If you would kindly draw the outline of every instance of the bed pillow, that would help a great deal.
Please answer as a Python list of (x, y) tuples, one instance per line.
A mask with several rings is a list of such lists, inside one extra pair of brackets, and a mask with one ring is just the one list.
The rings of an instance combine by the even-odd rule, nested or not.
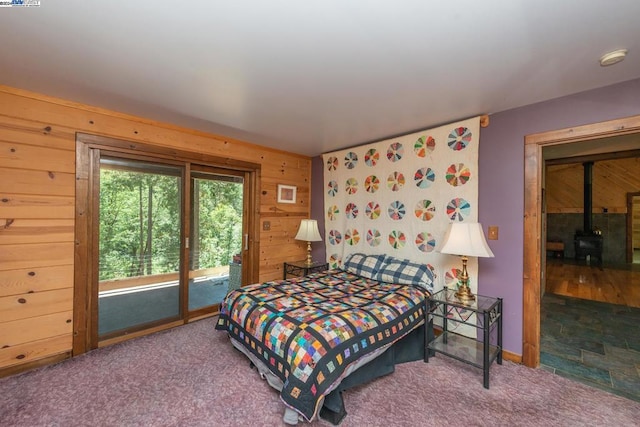
[(378, 272), (385, 264), (386, 255), (383, 254), (379, 255), (369, 255), (362, 253), (353, 253), (348, 256), (343, 264), (343, 269), (346, 271), (366, 278), (373, 279), (378, 275)]
[(433, 273), (427, 265), (405, 260), (396, 259), (391, 257), (387, 257), (386, 262), (375, 279), (381, 282), (389, 283), (419, 285), (431, 293), (433, 293), (434, 277)]

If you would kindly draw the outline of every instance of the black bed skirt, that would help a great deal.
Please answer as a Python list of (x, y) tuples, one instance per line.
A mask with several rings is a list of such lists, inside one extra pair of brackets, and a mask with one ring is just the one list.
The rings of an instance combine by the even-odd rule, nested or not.
[[(320, 417), (334, 425), (338, 425), (347, 414), (342, 395), (343, 391), (369, 382), (380, 377), (394, 372), (396, 364), (424, 359), (425, 343), (425, 325), (423, 324), (395, 343), (386, 351), (375, 359), (359, 368), (344, 379), (339, 386), (326, 396), (320, 412)], [(431, 323), (428, 329), (428, 341), (433, 340), (433, 328)]]

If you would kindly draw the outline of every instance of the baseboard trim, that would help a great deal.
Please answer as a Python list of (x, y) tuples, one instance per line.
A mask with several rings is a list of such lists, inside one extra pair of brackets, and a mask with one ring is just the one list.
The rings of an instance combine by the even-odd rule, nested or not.
[(70, 358), (71, 358), (71, 352), (66, 352), (64, 353), (58, 354), (40, 359), (29, 362), (0, 369), (0, 378), (2, 378), (17, 374), (45, 366), (54, 364)]
[(518, 364), (522, 364), (522, 355), (517, 354), (507, 351), (503, 350), (502, 354), (504, 360), (507, 360)]

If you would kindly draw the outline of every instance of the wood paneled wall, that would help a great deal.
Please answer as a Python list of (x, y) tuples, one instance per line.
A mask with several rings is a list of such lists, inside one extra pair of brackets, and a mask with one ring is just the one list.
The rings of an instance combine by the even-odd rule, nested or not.
[[(300, 220), (309, 217), (311, 162), (310, 158), (132, 116), (6, 87), (0, 87), (0, 373), (12, 371), (24, 364), (71, 354), (72, 342), (74, 251), (75, 134), (80, 132), (146, 143), (261, 164), (259, 213), (261, 225), (270, 220), (270, 231), (261, 231), (259, 238), (260, 252), (259, 281), (281, 278), (283, 261), (305, 258), (306, 243), (294, 240)], [(277, 184), (297, 185), (297, 201), (294, 205), (276, 203)]]
[[(625, 158), (621, 159), (595, 161), (593, 168), (593, 213), (603, 213), (605, 209), (610, 213), (627, 213), (627, 193), (640, 191), (640, 164), (640, 158)], [(545, 191), (547, 213), (583, 213), (583, 165), (579, 163), (548, 166), (546, 170)]]

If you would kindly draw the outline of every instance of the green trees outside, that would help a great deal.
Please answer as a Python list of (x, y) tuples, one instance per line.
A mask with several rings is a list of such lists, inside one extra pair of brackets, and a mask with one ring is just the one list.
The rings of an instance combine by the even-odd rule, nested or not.
[(242, 242), (242, 228), (243, 188), (242, 183), (233, 180), (225, 181), (205, 179), (194, 179), (194, 199), (193, 211), (194, 235), (192, 239), (197, 246), (193, 248), (191, 265), (192, 269), (208, 268), (226, 265), (231, 261), (234, 254), (240, 253)]
[[(180, 267), (180, 243), (182, 184), (180, 176), (129, 170), (125, 168), (111, 168), (102, 166), (100, 176), (99, 281), (147, 275), (178, 272)], [(205, 179), (194, 179), (192, 255), (191, 268), (209, 268), (228, 264), (233, 254), (240, 252), (242, 241), (242, 183)]]

